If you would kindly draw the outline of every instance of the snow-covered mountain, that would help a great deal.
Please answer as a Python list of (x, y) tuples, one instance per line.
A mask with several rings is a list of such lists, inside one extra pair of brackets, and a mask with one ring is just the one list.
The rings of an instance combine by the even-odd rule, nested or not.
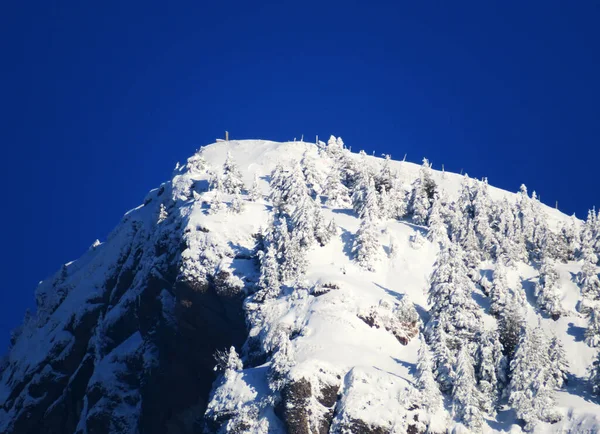
[(14, 332), (11, 349), (0, 365), (0, 433), (322, 433), (519, 432), (600, 432), (600, 408), (595, 397), (600, 376), (593, 368), (600, 342), (598, 259), (600, 248), (600, 220), (592, 211), (586, 223), (569, 217), (529, 196), (524, 188), (515, 195), (461, 175), (434, 171), (426, 161), (421, 165), (351, 153), (333, 136), (328, 143), (276, 142), (252, 140), (219, 142), (205, 147), (174, 171), (173, 178), (148, 194), (142, 205), (128, 212), (104, 243), (95, 242), (79, 260), (69, 263), (36, 289), (37, 310)]

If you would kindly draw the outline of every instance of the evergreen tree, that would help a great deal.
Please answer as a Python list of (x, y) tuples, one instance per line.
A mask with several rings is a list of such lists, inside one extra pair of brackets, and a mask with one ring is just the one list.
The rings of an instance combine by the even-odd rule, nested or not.
[(593, 393), (598, 396), (600, 393), (600, 351), (597, 355), (590, 368), (590, 382), (592, 386)]
[(443, 398), (433, 374), (433, 360), (429, 348), (422, 335), (420, 336), (420, 344), (418, 352), (418, 359), (416, 367), (416, 383), (419, 393), (418, 398), (423, 406), (428, 412), (433, 413), (443, 408)]
[(548, 354), (548, 343), (540, 327), (530, 331), (526, 325), (522, 331), (518, 346), (510, 365), (511, 371), (511, 381), (509, 387), (509, 403), (516, 411), (518, 417), (526, 422), (525, 430), (532, 431), (538, 421), (553, 423), (561, 419), (554, 409), (554, 397), (556, 385)]
[(404, 218), (407, 212), (407, 198), (406, 193), (402, 187), (401, 182), (397, 179), (392, 179), (391, 189), (387, 193), (389, 199), (388, 212), (388, 217), (395, 219), (400, 219)]
[(593, 347), (600, 347), (600, 307), (596, 305), (596, 306), (587, 310), (588, 322), (588, 326), (585, 333), (585, 341), (588, 346)]
[(431, 306), (430, 311), (430, 318), (426, 327), (426, 336), (435, 354), (437, 378), (443, 391), (448, 391), (448, 383), (452, 384), (453, 378), (453, 371), (447, 372), (449, 366), (438, 364), (439, 360), (456, 359), (459, 348), (475, 341), (481, 330), (481, 316), (480, 309), (472, 297), (472, 293), (475, 289), (473, 282), (468, 276), (460, 248), (451, 243), (440, 250), (430, 279), (429, 302)]
[(225, 208), (225, 204), (222, 199), (221, 195), (221, 191), (217, 188), (213, 191), (213, 195), (211, 200), (209, 204), (209, 213), (211, 214), (215, 214), (221, 211)]
[(225, 192), (229, 194), (240, 194), (244, 186), (241, 173), (230, 152), (228, 152), (223, 168), (223, 187)]
[(481, 391), (481, 406), (482, 410), (491, 415), (495, 415), (501, 390), (505, 386), (507, 379), (506, 364), (506, 360), (503, 354), (503, 349), (498, 332), (495, 328), (494, 330), (484, 331), (480, 334), (479, 343), (477, 350), (477, 377), (480, 393)]
[(509, 364), (511, 362), (521, 337), (521, 333), (525, 320), (522, 312), (523, 308), (512, 291), (503, 309), (499, 312), (498, 325), (500, 340), (503, 347), (503, 352)]
[(412, 216), (413, 222), (418, 225), (426, 225), (428, 220), (429, 211), (435, 194), (436, 185), (431, 176), (431, 166), (426, 158), (424, 160), (419, 173), (419, 177), (413, 182), (411, 198), (409, 204), (409, 211)]
[(456, 372), (456, 377), (452, 391), (452, 409), (453, 415), (458, 421), (463, 423), (466, 427), (475, 432), (480, 432), (482, 428), (484, 421), (483, 415), (480, 408), (481, 398), (479, 390), (477, 388), (473, 363), (473, 359), (468, 348), (468, 345), (464, 344), (460, 349), (458, 354)]
[(306, 182), (306, 184), (310, 192), (311, 198), (316, 198), (323, 190), (323, 179), (321, 173), (317, 169), (314, 159), (308, 155), (308, 152), (305, 152), (302, 159), (300, 163), (302, 167), (303, 172)]
[(507, 281), (506, 270), (501, 263), (497, 263), (496, 267), (494, 271), (492, 284), (489, 295), (491, 303), (490, 306), (490, 313), (497, 316), (502, 312), (506, 305), (509, 297), (509, 290)]
[(315, 224), (314, 227), (314, 236), (316, 240), (320, 246), (325, 246), (331, 239), (331, 238), (337, 234), (337, 226), (333, 219), (327, 224), (325, 220), (322, 212), (319, 207), (315, 207), (314, 210), (315, 214), (314, 219)]
[(562, 388), (567, 380), (568, 376), (568, 371), (569, 365), (562, 344), (556, 335), (554, 334), (550, 340), (548, 351), (548, 357), (550, 365), (551, 376), (554, 380), (556, 388)]
[(338, 163), (335, 161), (326, 179), (323, 193), (326, 197), (326, 204), (331, 207), (340, 208), (346, 208), (350, 206), (351, 202), (348, 188), (342, 183), (342, 179), (341, 170)]
[(381, 166), (381, 168), (375, 180), (375, 185), (378, 192), (381, 193), (383, 188), (388, 192), (392, 190), (393, 185), (396, 175), (391, 167), (391, 155), (385, 155), (384, 161)]
[(269, 388), (274, 391), (280, 391), (287, 384), (289, 373), (294, 364), (294, 350), (293, 345), (289, 338), (285, 333), (281, 332), (278, 338), (279, 343), (271, 360), (271, 364), (268, 376)]
[(578, 274), (577, 279), (580, 287), (582, 299), (579, 308), (580, 312), (584, 313), (600, 301), (600, 280), (598, 277), (597, 266), (596, 268), (597, 257), (592, 248), (589, 235), (584, 235), (584, 239), (582, 243), (581, 259), (582, 265), (581, 270)]
[(492, 202), (489, 196), (488, 189), (487, 179), (476, 183), (476, 194), (473, 203), (473, 226), (479, 242), (479, 248), (484, 258), (488, 259), (493, 256), (494, 252), (498, 249), (496, 247), (497, 241), (491, 227), (491, 216)]
[(563, 312), (560, 302), (559, 281), (559, 275), (547, 253), (544, 251), (541, 265), (539, 278), (535, 288), (535, 295), (537, 299), (537, 304), (540, 309), (548, 313), (555, 320), (559, 318)]
[(376, 223), (370, 218), (369, 213), (361, 220), (361, 224), (357, 233), (355, 239), (352, 249), (357, 261), (360, 266), (369, 271), (375, 271), (375, 265), (379, 259), (380, 255), (381, 247)]
[(168, 213), (164, 204), (161, 203), (160, 205), (158, 217), (157, 224), (159, 224), (166, 220), (168, 217)]
[(357, 181), (353, 189), (352, 200), (354, 209), (360, 219), (364, 219), (367, 218), (373, 221), (377, 220), (379, 217), (379, 206), (374, 182), (372, 177), (366, 168), (363, 168), (359, 173)]
[(257, 173), (256, 175), (255, 173), (251, 189), (249, 193), (250, 197), (251, 200), (255, 202), (262, 198), (262, 193), (259, 186), (259, 181)]
[(243, 212), (245, 208), (245, 205), (239, 193), (236, 193), (232, 199), (231, 206), (231, 211), (234, 213), (239, 214)]
[(233, 346), (231, 346), (227, 354), (227, 359), (225, 368), (224, 373), (225, 378), (230, 378), (234, 372), (239, 371), (243, 369), (243, 364), (237, 352)]
[(443, 218), (443, 206), (440, 197), (436, 194), (434, 198), (429, 217), (429, 226), (428, 237), (429, 241), (438, 243), (442, 245), (449, 243), (448, 233), (446, 225)]
[(280, 292), (279, 267), (276, 250), (274, 246), (271, 243), (267, 248), (266, 253), (262, 253), (260, 257), (260, 275), (258, 285), (260, 289), (258, 297), (261, 300), (274, 298), (278, 296)]

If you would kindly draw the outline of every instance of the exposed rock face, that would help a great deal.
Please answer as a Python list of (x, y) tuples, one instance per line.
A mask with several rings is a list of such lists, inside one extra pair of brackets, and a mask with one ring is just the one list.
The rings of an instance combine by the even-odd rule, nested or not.
[[(173, 218), (170, 226), (163, 228), (147, 217), (156, 214), (145, 209), (159, 203), (162, 189), (146, 200), (146, 206), (127, 215), (106, 244), (95, 247), (78, 262), (63, 268), (54, 282), (44, 282), (38, 290), (39, 314), (35, 321), (25, 325), (2, 371), (6, 396), (0, 396), (0, 430), (6, 434), (49, 433), (168, 433), (181, 434), (197, 432), (201, 429), (202, 417), (215, 376), (213, 355), (216, 349), (243, 344), (246, 334), (240, 288), (228, 286), (227, 271), (190, 281), (182, 273), (182, 251), (188, 248), (184, 231), (188, 225), (184, 218)], [(173, 214), (177, 211), (176, 205), (168, 200)], [(50, 295), (61, 295), (50, 302)]]

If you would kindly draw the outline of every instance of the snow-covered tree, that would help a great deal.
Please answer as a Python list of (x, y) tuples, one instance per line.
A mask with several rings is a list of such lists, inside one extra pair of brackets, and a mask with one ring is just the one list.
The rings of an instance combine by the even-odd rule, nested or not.
[(209, 204), (209, 213), (211, 214), (215, 214), (223, 210), (226, 206), (223, 200), (222, 199), (221, 192), (217, 187), (214, 191), (213, 189), (213, 194), (211, 200)]
[(430, 306), (430, 317), (426, 327), (426, 335), (428, 342), (433, 349), (436, 361), (436, 372), (438, 380), (443, 391), (447, 391), (453, 380), (453, 371), (448, 372), (448, 365), (440, 365), (439, 361), (443, 359), (452, 359), (457, 357), (458, 350), (463, 346), (474, 342), (481, 331), (481, 313), (479, 307), (471, 295), (475, 288), (474, 284), (468, 275), (463, 259), (461, 249), (452, 242), (441, 248), (430, 279), (429, 300)]
[(158, 217), (157, 222), (157, 224), (159, 224), (166, 220), (168, 217), (168, 213), (164, 204), (161, 203), (160, 205)]
[(548, 350), (548, 357), (550, 365), (549, 367), (551, 376), (554, 380), (557, 388), (562, 388), (567, 380), (569, 367), (565, 352), (561, 342), (557, 336), (553, 334), (550, 340)]
[(584, 313), (595, 305), (600, 301), (600, 282), (596, 265), (597, 257), (593, 250), (590, 237), (584, 234), (584, 239), (582, 242), (581, 260), (582, 264), (581, 270), (578, 274), (577, 279), (580, 287), (582, 300), (579, 307), (579, 311)]
[(301, 161), (300, 164), (302, 168), (305, 179), (306, 184), (310, 191), (311, 197), (316, 198), (322, 192), (323, 188), (323, 178), (321, 172), (317, 168), (314, 159), (306, 152), (305, 152)]
[(363, 168), (360, 172), (356, 183), (353, 189), (352, 198), (353, 206), (359, 218), (362, 219), (368, 218), (372, 221), (376, 221), (380, 217), (379, 212), (379, 207), (377, 195), (375, 188), (374, 180), (366, 168)]
[(600, 395), (600, 352), (597, 353), (596, 359), (592, 362), (592, 366), (590, 368), (590, 382), (592, 386), (593, 393), (596, 395)]
[(277, 297), (280, 293), (279, 266), (276, 250), (274, 246), (271, 243), (267, 248), (266, 252), (261, 255), (260, 260), (260, 276), (258, 284), (260, 289), (259, 298), (263, 300)]
[(523, 308), (520, 301), (514, 292), (510, 292), (505, 305), (499, 312), (498, 317), (498, 327), (500, 338), (507, 361), (509, 362), (513, 359), (514, 353), (521, 337), (521, 332), (525, 321), (523, 313)]
[(548, 346), (547, 339), (540, 326), (531, 331), (526, 325), (522, 331), (514, 357), (510, 364), (511, 374), (511, 379), (509, 387), (509, 403), (516, 411), (518, 417), (526, 422), (525, 430), (531, 431), (539, 421), (552, 423), (561, 419), (554, 407), (555, 403), (554, 399), (556, 384), (548, 354)]
[(381, 193), (383, 188), (389, 192), (392, 188), (394, 181), (397, 176), (394, 172), (391, 167), (391, 155), (385, 155), (384, 161), (381, 165), (381, 168), (375, 179), (375, 185), (378, 192)]
[(231, 204), (231, 211), (236, 214), (239, 214), (243, 212), (245, 208), (245, 205), (239, 193), (236, 193), (232, 199)]
[(316, 240), (320, 246), (325, 246), (331, 239), (331, 238), (337, 234), (337, 226), (333, 219), (327, 223), (324, 218), (322, 211), (319, 207), (315, 207), (314, 228), (314, 236)]
[(397, 179), (393, 179), (390, 190), (386, 190), (389, 202), (387, 207), (388, 217), (395, 219), (400, 219), (404, 218), (407, 212), (407, 196), (405, 191), (402, 186), (402, 183)]
[(556, 320), (562, 315), (563, 311), (561, 304), (559, 288), (559, 275), (547, 253), (544, 251), (540, 268), (540, 273), (538, 281), (535, 288), (535, 294), (539, 308), (546, 312)]
[(419, 177), (413, 182), (411, 196), (409, 204), (409, 211), (415, 224), (420, 225), (426, 225), (428, 220), (429, 212), (431, 207), (431, 203), (435, 195), (436, 185), (431, 176), (431, 166), (427, 159), (424, 159), (419, 173)]
[(258, 175), (256, 174), (255, 173), (253, 181), (249, 194), (251, 200), (255, 202), (262, 198), (262, 193), (260, 189)]
[(502, 388), (506, 385), (507, 379), (507, 370), (506, 359), (503, 354), (503, 349), (498, 331), (494, 329), (483, 331), (480, 335), (478, 344), (476, 357), (477, 363), (476, 375), (481, 395), (481, 409), (491, 415), (495, 415), (496, 409)]
[(509, 298), (509, 291), (505, 267), (501, 263), (497, 263), (493, 276), (492, 284), (489, 295), (490, 299), (490, 313), (494, 315), (499, 315), (505, 307), (507, 303), (507, 299)]
[(433, 373), (434, 366), (432, 356), (428, 346), (422, 335), (420, 336), (420, 344), (418, 352), (418, 359), (416, 367), (416, 384), (418, 392), (418, 399), (421, 404), (428, 412), (433, 413), (443, 408), (443, 398)]
[(284, 332), (280, 332), (278, 339), (278, 346), (274, 352), (271, 363), (268, 375), (269, 388), (274, 391), (278, 391), (282, 390), (289, 380), (288, 375), (292, 367), (293, 367), (295, 358), (293, 345), (288, 336)]
[(322, 193), (326, 196), (326, 204), (331, 207), (340, 208), (346, 208), (351, 205), (350, 194), (348, 189), (342, 182), (341, 170), (338, 163), (334, 162), (325, 181), (324, 189)]
[(375, 266), (380, 257), (381, 245), (379, 238), (379, 232), (376, 223), (367, 215), (361, 220), (361, 224), (356, 235), (352, 250), (359, 265), (365, 269), (371, 271), (375, 271)]
[(585, 343), (591, 347), (600, 347), (600, 306), (595, 305), (594, 307), (587, 310), (588, 321), (588, 325), (586, 329), (585, 336)]
[(479, 242), (479, 249), (485, 259), (490, 258), (496, 250), (497, 241), (491, 227), (491, 222), (492, 202), (489, 196), (487, 180), (485, 179), (476, 183), (476, 194), (473, 201), (473, 226)]
[(225, 192), (229, 194), (239, 194), (242, 192), (244, 185), (242, 178), (242, 175), (237, 165), (230, 152), (228, 152), (223, 168), (223, 187)]
[(428, 237), (429, 241), (443, 245), (449, 243), (448, 231), (443, 216), (443, 205), (439, 195), (436, 194), (434, 198), (429, 217), (429, 226)]
[(471, 355), (467, 343), (463, 344), (458, 353), (456, 371), (456, 377), (452, 391), (452, 413), (456, 420), (462, 423), (469, 429), (474, 432), (480, 432), (484, 422), (484, 418), (480, 407), (481, 403), (481, 395), (478, 389), (475, 376), (473, 358)]
[[(199, 173), (203, 173), (209, 167), (204, 157), (200, 151), (194, 155), (187, 160), (187, 168), (192, 172)], [(179, 167), (179, 163), (177, 163), (176, 171)]]

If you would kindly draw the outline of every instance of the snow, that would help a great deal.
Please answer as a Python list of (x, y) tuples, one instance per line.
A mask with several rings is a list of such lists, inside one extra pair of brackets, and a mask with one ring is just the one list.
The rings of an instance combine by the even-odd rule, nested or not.
[[(406, 222), (393, 220), (377, 221), (376, 233), (381, 247), (373, 272), (359, 268), (351, 249), (361, 222), (352, 210), (322, 206), (325, 222), (334, 219), (339, 228), (338, 234), (324, 247), (313, 246), (308, 253), (309, 265), (303, 280), (296, 290), (286, 289), (281, 297), (266, 302), (264, 322), (249, 332), (267, 342), (277, 330), (285, 330), (296, 335), (292, 342), (295, 362), (289, 377), (296, 379), (307, 378), (313, 384), (336, 384), (341, 394), (339, 416), (333, 423), (341, 426), (352, 418), (399, 433), (406, 422), (404, 396), (413, 385), (419, 340), (414, 338), (405, 346), (385, 329), (370, 326), (358, 316), (383, 301), (392, 305), (404, 297), (413, 302), (422, 320), (426, 321), (428, 279), (438, 252), (437, 245), (426, 240), (427, 229)], [(225, 210), (209, 214), (208, 206), (215, 193), (208, 191), (209, 172), (181, 167), (166, 187), (167, 195), (175, 202), (177, 211), (168, 210), (169, 218), (176, 215), (190, 231), (185, 235), (188, 248), (182, 255), (190, 276), (222, 270), (231, 272), (233, 281), (238, 288), (251, 287), (258, 279), (258, 271), (253, 258), (257, 235), (268, 223), (271, 204), (265, 200), (251, 201), (243, 195), (244, 210), (238, 214)], [(163, 186), (150, 192), (143, 204), (127, 213), (105, 243), (96, 242), (82, 258), (68, 266), (69, 281), (73, 289), (50, 318), (26, 339), (19, 339), (9, 355), (10, 368), (0, 378), (0, 407), (7, 398), (13, 378), (22, 378), (61, 346), (67, 346), (74, 337), (60, 331), (74, 313), (94, 308), (92, 301), (112, 269), (111, 260), (122, 256), (124, 247), (136, 236), (131, 227), (132, 220), (149, 227), (156, 223)], [(509, 287), (519, 287), (523, 281), (528, 294), (527, 321), (535, 326), (538, 322), (548, 334), (555, 333), (564, 346), (572, 380), (557, 396), (557, 404), (564, 417), (560, 424), (536, 428), (564, 432), (597, 432), (600, 428), (600, 406), (591, 398), (586, 381), (588, 369), (597, 352), (583, 343), (583, 333), (588, 320), (574, 310), (581, 296), (573, 277), (581, 268), (581, 263), (556, 264), (560, 277), (561, 304), (567, 313), (555, 322), (536, 308), (532, 292), (539, 272), (525, 263), (507, 271)], [(239, 167), (245, 187), (249, 191), (256, 175), (262, 195), (268, 195), (270, 174), (277, 163), (289, 164), (301, 160), (305, 154), (313, 159), (317, 169), (326, 175), (330, 167), (316, 145), (303, 142), (280, 143), (261, 140), (223, 141), (202, 148), (201, 152), (210, 169), (219, 169), (230, 154)], [(208, 414), (257, 405), (273, 432), (284, 432), (270, 405), (261, 402), (261, 397), (268, 396), (268, 364), (239, 371), (227, 379), (222, 378), (211, 399)], [(138, 332), (107, 355), (96, 369), (89, 384), (100, 383), (115, 388), (114, 377), (124, 357), (140, 350), (142, 339)], [(431, 177), (451, 199), (456, 199), (463, 179), (461, 175), (433, 170)], [(397, 172), (405, 188), (419, 176), (420, 164), (390, 160), (390, 168)], [(116, 321), (126, 312), (126, 303), (134, 302), (137, 294), (134, 290), (124, 296), (105, 316), (106, 325)], [(553, 208), (542, 206), (553, 230), (570, 218)], [(173, 297), (165, 288), (160, 295), (165, 318), (172, 323)], [(483, 431), (506, 430), (519, 432), (520, 428), (509, 419), (500, 424), (489, 422)], [(516, 194), (490, 187), (490, 196), (495, 200), (515, 200)], [(122, 408), (125, 423), (135, 427), (135, 408)], [(311, 292), (311, 288), (325, 285), (338, 287), (316, 297)], [(378, 169), (383, 159), (365, 156), (366, 164)], [(482, 319), (487, 329), (495, 326), (495, 319), (486, 313)], [(475, 293), (474, 297), (484, 308), (487, 302), (483, 293)], [(222, 200), (229, 205), (235, 196), (223, 193)], [(51, 291), (50, 279), (42, 283), (44, 291)], [(415, 234), (423, 237), (421, 245), (414, 245)], [(491, 271), (495, 265), (486, 262), (481, 268)], [(390, 251), (390, 239), (394, 241), (394, 255)], [(5, 417), (0, 412), (0, 428)], [(442, 417), (435, 424), (446, 424)]]

